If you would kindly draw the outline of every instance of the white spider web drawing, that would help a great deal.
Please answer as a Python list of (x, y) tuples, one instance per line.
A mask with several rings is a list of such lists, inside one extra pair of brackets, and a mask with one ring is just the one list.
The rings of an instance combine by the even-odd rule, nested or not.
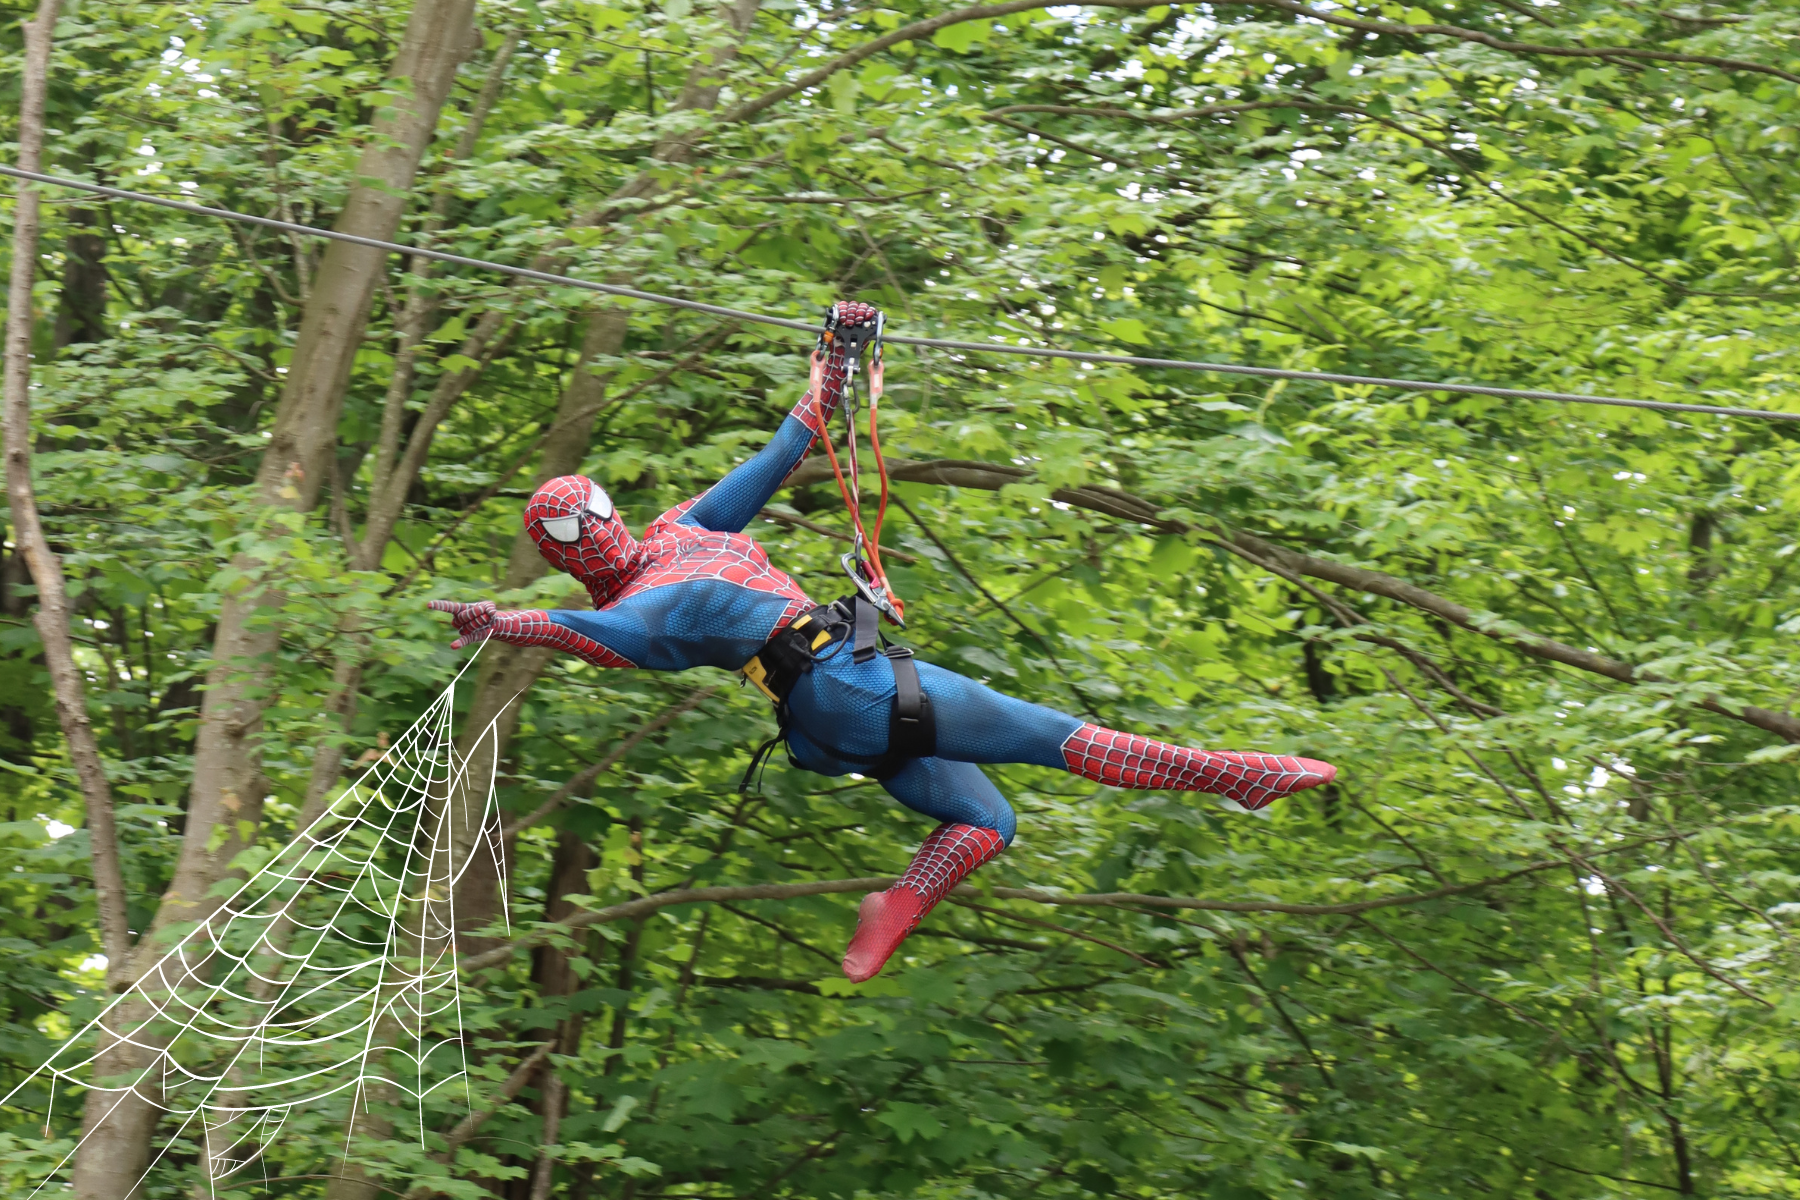
[[(194, 927), (2, 1099), (1, 1109), (28, 1087), (49, 1088), (43, 1130), (48, 1141), (58, 1103), (98, 1090), (109, 1114), (135, 1093), (162, 1112), (140, 1187), (177, 1144), (198, 1145), (198, 1163), (209, 1188), (257, 1161), (294, 1113), (346, 1095), (351, 1113), (367, 1111), (371, 1103), (416, 1108), (422, 1143), (429, 1097), (467, 1081), (467, 1054), (457, 962), (456, 885), (479, 853), (488, 854), (506, 895), (494, 798), (495, 726), (491, 723), (464, 757), (453, 739), (454, 680), (417, 721), (318, 817), (264, 863), (207, 919)], [(68, 1178), (77, 1154), (99, 1122), (38, 1179), (27, 1199)]]

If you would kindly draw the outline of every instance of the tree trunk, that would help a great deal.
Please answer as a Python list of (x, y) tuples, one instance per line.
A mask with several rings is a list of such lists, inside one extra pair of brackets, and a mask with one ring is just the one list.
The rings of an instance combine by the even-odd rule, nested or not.
[[(398, 936), (395, 957), (400, 961), (436, 962), (453, 952), (461, 917), (445, 894), (444, 881), (455, 876), (474, 847), (482, 827), (461, 825), (459, 815), (473, 811), (479, 816), (488, 793), (486, 778), (469, 772), (458, 779), (455, 773), (431, 783), (429, 851), (400, 885), (403, 889), (411, 882), (411, 910)], [(392, 1191), (363, 1163), (382, 1160), (380, 1147), (396, 1136), (396, 1111), (405, 1111), (404, 1095), (383, 1072), (383, 1062), (395, 1059), (393, 1048), (407, 1033), (408, 992), (413, 985), (404, 971), (396, 982), (383, 984), (376, 1001), (378, 1006), (365, 1060), (368, 1074), (352, 1104), (346, 1142), (372, 1144), (372, 1149), (351, 1153), (332, 1170), (325, 1191), (326, 1200), (378, 1200)], [(448, 830), (436, 821), (443, 814), (449, 814)]]
[[(395, 328), (396, 347), (393, 371), (383, 408), (383, 416), (373, 461), (369, 493), (372, 500), (388, 491), (389, 478), (398, 457), (406, 406), (411, 396), (417, 353), (438, 303), (426, 286), (435, 266), (435, 260), (414, 256), (409, 269), (413, 281)], [(458, 161), (471, 158), (486, 121), (497, 100), (509, 65), (522, 35), (517, 29), (505, 34), (453, 154)], [(452, 193), (447, 189), (439, 189), (417, 244), (428, 245), (442, 228), (449, 214)], [(402, 497), (410, 487), (410, 479), (397, 490)], [(468, 357), (482, 358), (479, 348)], [(359, 547), (359, 555), (366, 559), (370, 555)], [(374, 554), (375, 565), (379, 565), (380, 552)]]
[(53, 340), (54, 347), (59, 351), (68, 345), (102, 341), (108, 337), (105, 321), (108, 276), (102, 261), (107, 249), (98, 212), (85, 208), (72, 208), (67, 211), (68, 220), (74, 228), (66, 237), (66, 262)]
[[(562, 921), (577, 910), (565, 897), (588, 892), (587, 875), (601, 863), (598, 854), (579, 836), (567, 830), (558, 833), (543, 913), (546, 921)], [(560, 1121), (567, 1111), (568, 1091), (551, 1063), (545, 1064), (540, 1087), (543, 1124), (542, 1146), (533, 1169), (530, 1200), (548, 1200), (555, 1163), (551, 1151), (558, 1143)], [(570, 996), (581, 989), (581, 980), (570, 966), (570, 955), (559, 947), (544, 945), (533, 951), (532, 977), (542, 998)], [(582, 1013), (570, 1013), (558, 1026), (556, 1053), (568, 1056), (578, 1054), (584, 1025)]]
[[(555, 423), (566, 432), (546, 447), (537, 482), (576, 472), (586, 454), (594, 419), (602, 403), (607, 378), (584, 369), (595, 357), (617, 355), (623, 347), (627, 328), (626, 314), (614, 308), (597, 308), (590, 313), (579, 365), (561, 399)], [(518, 706), (512, 700), (530, 687), (555, 655), (547, 648), (488, 645), (463, 733), (464, 753), (491, 720), (497, 724), (489, 752), (502, 756), (518, 722)], [(709, 109), (718, 101), (722, 69), (735, 58), (763, 0), (738, 0), (719, 9), (736, 34), (736, 40), (715, 50), (691, 69), (675, 110)], [(522, 530), (515, 536), (504, 587), (517, 589), (541, 577), (548, 569), (530, 538)], [(619, 200), (648, 198), (661, 190), (658, 172), (646, 171), (622, 187), (603, 205), (576, 224), (591, 225), (608, 218)], [(690, 157), (700, 133), (693, 132), (659, 142), (652, 157), (661, 162), (681, 162)], [(458, 904), (479, 905), (481, 901), (472, 895)]]
[[(135, 974), (157, 955), (156, 933), (175, 924), (207, 918), (217, 903), (209, 894), (260, 822), (264, 789), (255, 747), (280, 637), (280, 562), (225, 601), (221, 610), (200, 721), (183, 845), (168, 889), (131, 967)], [(366, 247), (332, 242), (312, 282), (289, 373), (255, 485), (257, 496), (269, 509), (308, 512), (314, 507), (335, 451), (337, 418), (386, 254)], [(399, 50), (389, 72), (387, 104), (378, 111), (337, 230), (390, 241), (398, 230), (419, 165), (460, 62), (472, 47), (474, 0), (416, 0)], [(157, 1115), (147, 1098), (97, 1089), (88, 1093), (82, 1147), (75, 1159), (73, 1200), (119, 1200), (136, 1195)], [(155, 1048), (119, 1047), (110, 1067), (131, 1070), (153, 1060)], [(257, 569), (249, 560), (237, 564), (246, 571)]]
[[(24, 183), (19, 190), (15, 215), (4, 360), (4, 437), (7, 489), (16, 546), (38, 589), (37, 626), (53, 688), (56, 710), (85, 801), (103, 951), (109, 959), (109, 977), (117, 979), (126, 966), (130, 944), (111, 793), (86, 705), (84, 682), (74, 658), (67, 590), (61, 563), (47, 543), (35, 501), (30, 414), (30, 374), (34, 316), (31, 293), (37, 267), (40, 226), (40, 203), (36, 188)], [(45, 98), (52, 38), (61, 0), (41, 0), (36, 17), (24, 25), (26, 49), (20, 106), (19, 166), (28, 172), (40, 170)]]
[[(622, 349), (628, 326), (627, 314), (619, 308), (595, 308), (589, 315), (579, 363), (560, 399), (555, 424), (566, 432), (545, 447), (536, 483), (576, 472), (586, 454), (595, 420), (602, 405), (610, 372), (602, 374), (589, 370), (587, 364), (597, 357), (613, 357)], [(512, 700), (531, 685), (555, 655), (552, 649), (540, 647), (517, 647), (496, 643), (486, 646), (472, 703), (459, 738), (459, 749), (466, 755), (500, 756), (518, 724), (518, 705)], [(549, 568), (522, 527), (515, 538), (503, 587), (508, 590), (519, 589), (542, 577)], [(483, 733), (493, 722), (496, 736), (483, 742)], [(483, 774), (490, 767), (485, 759), (471, 771)], [(482, 903), (474, 895), (458, 905)]]
[[(479, 368), (449, 373), (437, 384), (432, 399), (415, 426), (403, 461), (398, 450), (406, 408), (411, 396), (416, 355), (437, 304), (424, 286), (431, 273), (432, 260), (414, 257), (411, 268), (414, 281), (397, 322), (395, 364), (384, 404), (382, 424), (372, 460), (368, 510), (363, 537), (354, 545), (352, 570), (378, 570), (408, 494), (425, 462), (435, 430), (456, 399), (505, 346), (506, 337), (469, 338), (460, 352), (481, 362)], [(334, 729), (315, 750), (309, 782), (297, 827), (302, 829), (318, 816), (342, 771), (345, 741), (355, 710), (370, 638), (351, 616), (341, 628), (331, 690), (325, 709)], [(505, 34), (453, 154), (458, 159), (471, 158), (487, 118), (495, 104), (522, 34), (516, 29)], [(449, 213), (450, 194), (446, 189), (437, 195), (419, 241), (428, 243), (442, 227)]]

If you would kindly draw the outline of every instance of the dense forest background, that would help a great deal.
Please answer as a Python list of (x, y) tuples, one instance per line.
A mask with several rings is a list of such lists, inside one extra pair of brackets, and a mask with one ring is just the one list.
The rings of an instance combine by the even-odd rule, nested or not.
[[(812, 884), (897, 873), (930, 826), (866, 782), (770, 768), (760, 794), (735, 791), (768, 706), (724, 676), (604, 672), (541, 652), (488, 646), (458, 695), (464, 730), (497, 723), (510, 931), (498, 922), (493, 871), (467, 876), (463, 1030), (474, 1086), (432, 1096), (425, 1141), (365, 1119), (346, 1143), (347, 1095), (297, 1116), (229, 1183), (205, 1184), (206, 1147), (146, 1110), (74, 1156), (77, 1197), (121, 1199), (149, 1165), (143, 1197), (233, 1196), (1370, 1198), (1800, 1196), (1800, 997), (1796, 967), (1800, 429), (1783, 423), (890, 349), (886, 445), (901, 483), (887, 541), (920, 654), (1031, 699), (1184, 744), (1303, 753), (1337, 763), (1340, 781), (1251, 816), (1200, 796), (1113, 792), (1034, 768), (992, 772), (1021, 811), (1021, 835), (863, 988), (836, 973), (860, 891), (645, 907), (582, 926), (581, 914), (683, 887)], [(671, 0), (65, 0), (49, 57), (44, 170), (805, 320), (840, 296), (879, 303), (897, 332), (1799, 411), (1800, 13), (1789, 4), (1627, 0), (1484, 0), (943, 5)], [(576, 604), (519, 533), (522, 501), (543, 477), (585, 471), (640, 525), (755, 450), (806, 385), (805, 336), (47, 188), (35, 275), (31, 430), (38, 509), (66, 577), (73, 650), (104, 781), (69, 753), (14, 520), (0, 582), (0, 1090), (10, 1089), (411, 726), (461, 666), (427, 598)], [(839, 594), (846, 519), (829, 476), (809, 466), (752, 531), (817, 598)], [(0, 1110), (0, 1180), (27, 1197), (77, 1145), (82, 1107), (36, 1082)], [(4, 24), (8, 113), (18, 110), (24, 10)]]

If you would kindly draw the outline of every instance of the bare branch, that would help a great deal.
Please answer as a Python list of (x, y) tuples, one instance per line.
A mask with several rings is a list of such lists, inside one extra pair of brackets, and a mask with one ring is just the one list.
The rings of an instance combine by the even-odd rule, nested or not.
[(1426, 902), (1496, 886), (1523, 876), (1568, 865), (1565, 860), (1536, 862), (1509, 873), (1472, 883), (1446, 886), (1427, 892), (1396, 895), (1339, 904), (1306, 904), (1270, 901), (1233, 901), (1186, 897), (1170, 897), (1130, 893), (1079, 894), (1065, 895), (1037, 890), (999, 887), (978, 889), (962, 886), (954, 894), (973, 894), (1062, 906), (1141, 907), (1245, 913), (1278, 913), (1309, 916), (1352, 915), (1387, 907)]
[(1800, 76), (1772, 66), (1730, 58), (1627, 47), (1573, 47), (1509, 41), (1483, 31), (1442, 24), (1411, 25), (1343, 16), (1339, 11), (1325, 12), (1293, 0), (1220, 0), (1225, 3), (1274, 8), (1326, 24), (1367, 32), (1411, 37), (1442, 36), (1485, 45), (1508, 53), (1571, 58), (1625, 59), (1717, 67), (1722, 70), (1758, 73), (1800, 84)]
[[(1293, 915), (1352, 915), (1387, 907), (1426, 902), (1496, 886), (1540, 871), (1568, 865), (1560, 859), (1530, 864), (1506, 874), (1467, 884), (1446, 886), (1429, 892), (1396, 895), (1338, 904), (1305, 904), (1274, 901), (1222, 900), (1127, 893), (1061, 894), (1034, 889), (958, 886), (951, 894), (957, 897), (1010, 899), (1055, 906), (1182, 909), (1246, 913), (1281, 913)], [(897, 877), (881, 876), (782, 884), (762, 884), (681, 889), (661, 892), (602, 908), (585, 911), (553, 925), (542, 926), (501, 947), (463, 959), (462, 967), (471, 971), (501, 965), (521, 950), (593, 925), (641, 918), (667, 907), (697, 903), (722, 903), (760, 899), (783, 899), (884, 889), (897, 882)]]
[(698, 341), (699, 348), (682, 360), (651, 378), (639, 381), (615, 396), (602, 396), (593, 403), (562, 415), (514, 460), (512, 464), (470, 502), (418, 557), (418, 562), (383, 595), (392, 596), (408, 585), (423, 567), (476, 510), (500, 493), (532, 458), (555, 440), (578, 433), (584, 438), (586, 425), (603, 412), (619, 405), (648, 389), (659, 386), (678, 373), (699, 363), (709, 350), (736, 330), (736, 324), (723, 324)]
[(969, 910), (1015, 923), (1051, 930), (1057, 933), (1096, 944), (1132, 959), (1142, 965), (1152, 967), (1161, 967), (1165, 965), (1116, 943), (1086, 932), (1069, 928), (1035, 918), (1019, 916), (956, 897), (951, 903)]
[[(1038, 113), (1075, 116), (1081, 115), (1123, 118), (1152, 123), (1173, 123), (1205, 117), (1253, 111), (1288, 108), (1328, 108), (1334, 111), (1349, 106), (1333, 106), (1284, 100), (1259, 101), (1212, 105), (1189, 109), (1151, 111), (1105, 106), (1086, 107), (1036, 104), (1011, 105), (983, 113), (986, 119), (997, 120), (1018, 113)], [(1083, 149), (1085, 153), (1093, 154), (1097, 152)]]
[[(489, 1107), (473, 1111), (459, 1122), (446, 1137), (445, 1149), (433, 1156), (445, 1163), (453, 1161), (459, 1148), (472, 1138), (486, 1121), (517, 1096), (536, 1073), (540, 1065), (557, 1045), (556, 1038), (541, 1044), (515, 1068), (499, 1089), (498, 1102)], [(405, 1200), (421, 1200), (436, 1193), (436, 1189), (429, 1183), (421, 1182), (405, 1193)]]
[(1017, 616), (1007, 604), (996, 597), (968, 570), (944, 542), (918, 516), (897, 494), (893, 500), (962, 576), (991, 604), (1037, 643), (1048, 657), (1089, 717), (1098, 718), (1095, 707), (1060, 661), (1046, 638)]
[(665, 727), (682, 714), (690, 711), (719, 692), (724, 685), (694, 691), (683, 700), (665, 709), (631, 734), (603, 759), (575, 775), (527, 816), (509, 823), (503, 828), (502, 837), (509, 838), (541, 822), (563, 806), (569, 799), (592, 784), (598, 777), (620, 761), (647, 737)]
[(940, 189), (931, 187), (890, 196), (875, 195), (857, 196), (846, 196), (824, 193), (809, 195), (736, 195), (723, 199), (724, 203), (812, 204), (820, 205), (869, 204), (885, 204), (898, 203), (924, 195), (936, 193)]
[[(902, 26), (857, 47), (789, 82), (737, 105), (721, 115), (721, 122), (729, 123), (746, 121), (798, 93), (817, 86), (835, 74), (898, 44), (923, 39), (946, 27), (972, 21), (991, 20), (1014, 13), (1054, 7), (1060, 0), (1008, 0), (1004, 3), (964, 8)], [(1165, 0), (1089, 0), (1086, 7), (1138, 10), (1164, 6)]]
[(791, 991), (814, 996), (822, 995), (815, 982), (772, 977), (740, 976), (715, 977), (695, 976), (693, 982), (698, 986), (712, 988)]
[[(1506, 644), (1523, 653), (1629, 684), (1665, 684), (1673, 681), (1602, 654), (1545, 637), (1493, 613), (1477, 611), (1386, 573), (1303, 554), (1215, 524), (1206, 529), (1230, 549), (1291, 573), (1335, 583), (1352, 590), (1383, 596), (1439, 617), (1462, 628)], [(969, 460), (889, 460), (890, 477), (896, 481), (926, 483), (993, 491), (1034, 478), (1029, 468)], [(1051, 499), (1167, 533), (1195, 532), (1189, 523), (1162, 516), (1159, 506), (1144, 498), (1099, 484), (1053, 490)], [(1730, 706), (1714, 694), (1698, 702), (1700, 708), (1768, 731), (1790, 742), (1800, 742), (1800, 718), (1751, 705)], [(790, 477), (788, 486), (804, 486), (827, 478), (825, 465), (809, 460)]]
[(1089, 147), (1062, 137), (1009, 119), (989, 112), (984, 119), (1062, 146), (1100, 161), (1136, 167), (1146, 171), (1155, 169), (1135, 158)]
[[(772, 522), (806, 530), (846, 543), (853, 543), (855, 539), (852, 535), (809, 520), (796, 514), (786, 513), (765, 507), (758, 512), (762, 518)], [(920, 561), (917, 557), (904, 552), (884, 547), (881, 552), (884, 560), (890, 558), (915, 566)]]

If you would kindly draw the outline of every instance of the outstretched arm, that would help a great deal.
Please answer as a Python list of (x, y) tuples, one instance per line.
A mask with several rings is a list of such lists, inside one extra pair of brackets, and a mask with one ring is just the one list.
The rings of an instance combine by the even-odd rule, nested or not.
[[(842, 401), (850, 367), (841, 337), (829, 347), (819, 389), (809, 389), (782, 423), (772, 440), (755, 456), (732, 470), (723, 480), (695, 499), (671, 511), (674, 520), (717, 532), (739, 532), (752, 520), (809, 453), (817, 439), (827, 435), (828, 421)], [(878, 314), (871, 305), (843, 301), (837, 306), (839, 323), (857, 324), (872, 323)]]
[[(465, 603), (434, 599), (427, 604), (430, 609), (450, 613), (457, 635), (450, 648), (459, 649), (491, 639), (512, 645), (556, 647), (597, 666), (630, 668), (638, 665), (606, 643), (610, 641), (629, 641), (629, 628), (610, 629), (606, 613), (569, 610), (498, 610), (494, 602)], [(613, 632), (626, 636), (612, 637)]]

